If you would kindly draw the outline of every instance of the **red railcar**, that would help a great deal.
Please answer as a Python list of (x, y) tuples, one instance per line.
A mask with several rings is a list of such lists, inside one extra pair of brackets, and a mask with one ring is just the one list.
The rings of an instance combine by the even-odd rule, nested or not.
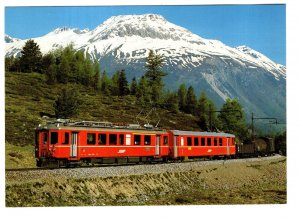
[(188, 158), (196, 157), (200, 157), (207, 156), (205, 157), (222, 156), (232, 156), (236, 154), (235, 136), (231, 134), (223, 133), (208, 132), (186, 131), (172, 130), (168, 130), (170, 138), (170, 157), (175, 159), (177, 158), (190, 157)]
[(111, 123), (87, 122), (68, 123), (64, 122), (60, 123), (51, 123), (43, 126), (39, 126), (36, 131), (36, 146), (35, 144), (37, 162), (37, 166), (43, 166), (52, 163), (61, 166), (73, 164), (80, 164), (81, 162), (92, 163), (110, 163), (124, 161), (145, 161), (153, 159), (166, 159), (169, 152), (169, 140), (167, 131), (156, 129), (149, 129), (141, 127), (137, 125), (130, 125), (126, 126), (112, 125)]
[(138, 125), (120, 125), (104, 122), (93, 122), (89, 121), (73, 122), (58, 120), (44, 125), (40, 125), (36, 130), (35, 154), (37, 162), (37, 166), (46, 166), (50, 165), (59, 166), (63, 166), (78, 165), (82, 163), (92, 164), (97, 163), (108, 163), (162, 161), (182, 159), (185, 157), (222, 156), (228, 156), (235, 155), (235, 139), (234, 135), (225, 133), (199, 132), (194, 131), (162, 130), (148, 126), (142, 127)]

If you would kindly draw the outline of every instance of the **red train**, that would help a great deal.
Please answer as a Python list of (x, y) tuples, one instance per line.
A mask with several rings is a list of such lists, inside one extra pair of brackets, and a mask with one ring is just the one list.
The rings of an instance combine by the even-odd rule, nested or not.
[(37, 167), (53, 166), (57, 167), (66, 166), (75, 166), (83, 164), (119, 163), (130, 162), (134, 163), (156, 161), (183, 160), (185, 156), (191, 158), (200, 157), (233, 156), (236, 154), (235, 135), (224, 133), (205, 132), (170, 130), (163, 130), (147, 125), (143, 127), (139, 125), (128, 125), (114, 124), (107, 122), (94, 122), (90, 121), (72, 122), (65, 120), (57, 120), (40, 126), (36, 130), (35, 154)]

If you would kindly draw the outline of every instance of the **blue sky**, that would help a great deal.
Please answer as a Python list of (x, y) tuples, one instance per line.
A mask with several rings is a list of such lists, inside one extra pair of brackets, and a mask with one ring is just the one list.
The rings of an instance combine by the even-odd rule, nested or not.
[(125, 14), (138, 14), (151, 13), (160, 14), (173, 23), (179, 25), (204, 38), (219, 40), (228, 45), (234, 47), (240, 45), (246, 45), (264, 54), (274, 61), (286, 65), (286, 5), (222, 5), (208, 6), (200, 5), (198, 6), (121, 6), (79, 7), (5, 7), (5, 33), (13, 37), (23, 39), (34, 38), (46, 34), (56, 28), (65, 26), (68, 27), (84, 29), (85, 28), (93, 29), (110, 17)]

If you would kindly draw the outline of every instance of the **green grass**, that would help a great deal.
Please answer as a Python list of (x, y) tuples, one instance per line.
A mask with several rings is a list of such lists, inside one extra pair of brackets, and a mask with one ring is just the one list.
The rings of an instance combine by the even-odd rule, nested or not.
[(35, 167), (34, 147), (32, 145), (22, 146), (18, 146), (7, 143), (6, 142), (5, 157), (5, 166), (7, 169), (16, 168), (31, 168)]
[[(37, 73), (5, 73), (5, 139), (7, 144), (21, 146), (34, 145), (34, 129), (41, 123), (46, 121), (40, 116), (40, 112), (54, 115), (54, 110), (53, 105), (58, 96), (65, 84), (46, 85), (45, 76)], [(115, 122), (136, 123), (136, 117), (142, 109), (149, 112), (151, 108), (142, 108), (138, 103), (134, 96), (127, 96), (123, 97), (113, 96), (106, 96), (88, 87), (78, 84), (67, 84), (68, 86), (72, 86), (79, 91), (80, 97), (82, 103), (80, 107), (77, 115), (71, 118), (77, 120), (83, 120), (106, 121)], [(156, 113), (151, 114), (150, 119), (152, 124), (156, 124), (160, 118), (160, 126), (166, 129), (173, 129), (192, 130), (199, 129), (195, 117), (188, 114), (180, 113), (176, 114), (163, 109), (157, 109)], [(148, 120), (142, 119), (143, 116), (139, 116), (139, 121), (142, 125)], [(29, 154), (21, 154), (26, 157)]]

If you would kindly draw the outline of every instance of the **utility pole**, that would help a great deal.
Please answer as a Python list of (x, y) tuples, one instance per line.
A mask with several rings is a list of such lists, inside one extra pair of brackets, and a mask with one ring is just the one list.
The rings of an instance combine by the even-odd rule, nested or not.
[(254, 113), (252, 111), (252, 115), (251, 119), (252, 121), (251, 125), (252, 129), (252, 134), (251, 132), (252, 136), (252, 140), (254, 140), (254, 129), (255, 131), (254, 126), (254, 120), (275, 120), (274, 124), (278, 124), (277, 119), (278, 118), (266, 117), (254, 117)]

